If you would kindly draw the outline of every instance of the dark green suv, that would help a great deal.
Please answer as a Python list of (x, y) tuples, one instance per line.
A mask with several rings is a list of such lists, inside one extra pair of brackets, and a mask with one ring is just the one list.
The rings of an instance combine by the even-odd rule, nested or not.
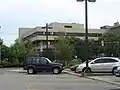
[(40, 57), (36, 56), (38, 57), (27, 57), (25, 61), (24, 62), (24, 70), (27, 70), (27, 73), (30, 74), (34, 74), (35, 73), (44, 71), (49, 72), (53, 72), (55, 74), (60, 74), (62, 72), (63, 68), (63, 64), (59, 63), (55, 63), (51, 62), (48, 58), (44, 57)]

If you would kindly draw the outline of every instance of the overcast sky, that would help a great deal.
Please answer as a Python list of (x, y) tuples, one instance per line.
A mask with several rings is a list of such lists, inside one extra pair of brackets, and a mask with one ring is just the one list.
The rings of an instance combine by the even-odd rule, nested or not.
[[(45, 23), (58, 22), (62, 22), (77, 23), (81, 23), (83, 24), (85, 19), (84, 18), (84, 2), (76, 2), (76, 0), (0, 0), (0, 27), (1, 25), (0, 34), (0, 38), (1, 36), (3, 40), (4, 39), (5, 44), (8, 45), (12, 44), (14, 41), (18, 36), (18, 28), (23, 27), (34, 27), (38, 26), (45, 25)], [(120, 0), (96, 0), (96, 3), (89, 3), (88, 9), (89, 11), (89, 28), (99, 28), (100, 26), (107, 25), (114, 25), (112, 24), (118, 20), (119, 22), (120, 20), (120, 12), (118, 11), (120, 7)]]

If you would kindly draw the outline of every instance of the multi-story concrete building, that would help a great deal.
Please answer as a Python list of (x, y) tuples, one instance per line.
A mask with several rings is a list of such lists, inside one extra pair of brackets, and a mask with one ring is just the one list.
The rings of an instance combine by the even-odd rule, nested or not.
[[(53, 48), (52, 43), (55, 39), (57, 37), (60, 35), (70, 36), (70, 37), (72, 36), (76, 38), (85, 39), (85, 33), (84, 24), (70, 23), (61, 23), (53, 22), (55, 23), (51, 23), (47, 26), (49, 27), (48, 30), (48, 40), (49, 48)], [(19, 40), (27, 40), (27, 39), (32, 41), (35, 46), (35, 51), (38, 52), (42, 52), (46, 47), (46, 27), (37, 27), (33, 28), (19, 28)], [(106, 30), (104, 29), (89, 29), (88, 33), (89, 39), (99, 40), (98, 39), (98, 37), (102, 35), (102, 34), (106, 32)]]
[(106, 25), (99, 28), (103, 29), (106, 29), (106, 33), (109, 33), (120, 34), (120, 25), (118, 21), (116, 22), (115, 22), (113, 26)]

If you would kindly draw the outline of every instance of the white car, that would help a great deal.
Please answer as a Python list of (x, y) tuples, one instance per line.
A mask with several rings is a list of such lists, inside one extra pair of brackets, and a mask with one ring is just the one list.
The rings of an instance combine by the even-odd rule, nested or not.
[[(115, 74), (115, 72), (118, 66), (120, 66), (120, 59), (115, 57), (99, 57), (101, 58), (97, 58), (93, 60), (89, 61), (88, 66), (90, 67), (88, 68), (90, 72), (112, 72), (112, 74)], [(85, 62), (81, 64), (76, 68), (76, 71), (77, 73), (81, 72), (85, 72), (86, 68), (86, 63)]]

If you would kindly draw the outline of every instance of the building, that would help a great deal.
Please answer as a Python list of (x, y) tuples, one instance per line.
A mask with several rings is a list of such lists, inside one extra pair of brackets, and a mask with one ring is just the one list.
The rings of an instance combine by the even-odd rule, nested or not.
[[(85, 33), (84, 24), (70, 23), (62, 23), (52, 22), (54, 23), (50, 23), (48, 26), (48, 40), (49, 48), (53, 49), (51, 48), (53, 48), (52, 43), (53, 41), (54, 43), (55, 38), (59, 36), (59, 35), (63, 35), (71, 37), (72, 36), (76, 38), (85, 39)], [(33, 43), (35, 47), (34, 48), (36, 52), (36, 53), (43, 52), (45, 50), (46, 46), (46, 27), (36, 27), (34, 28), (19, 28), (19, 40), (31, 40)], [(89, 29), (88, 34), (89, 32), (88, 36), (90, 36), (87, 38), (91, 39), (98, 40), (98, 37), (102, 35), (102, 34), (107, 31), (104, 29)]]
[(112, 32), (113, 33), (120, 34), (120, 25), (118, 21), (114, 23), (114, 25), (109, 28), (108, 28), (107, 32)]
[(104, 29), (106, 29), (106, 33), (115, 33), (113, 34), (117, 33), (115, 34), (120, 34), (120, 25), (118, 21), (114, 23), (113, 26), (106, 25), (99, 28)]

